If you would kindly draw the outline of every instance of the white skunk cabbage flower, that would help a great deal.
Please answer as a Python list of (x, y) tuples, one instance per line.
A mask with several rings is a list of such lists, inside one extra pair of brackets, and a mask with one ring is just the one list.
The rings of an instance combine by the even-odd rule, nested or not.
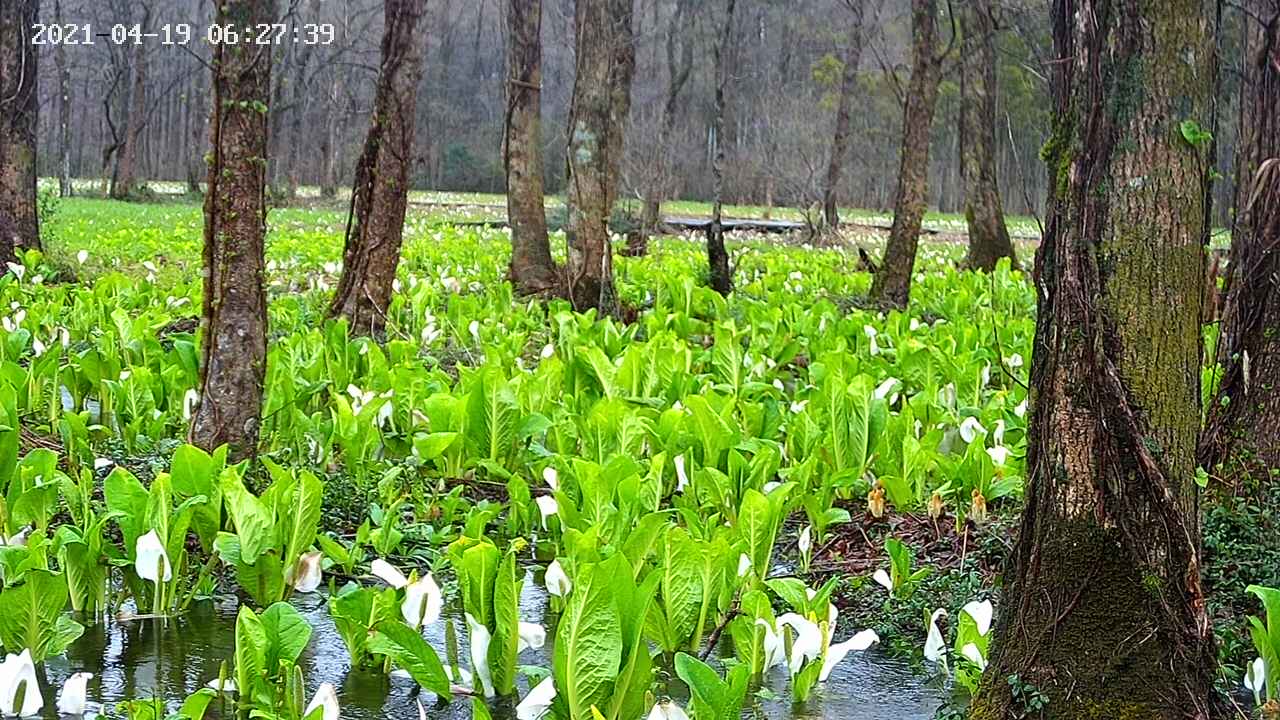
[(292, 585), (295, 592), (305, 594), (314, 593), (320, 587), (322, 580), (321, 560), (323, 556), (319, 550), (302, 554), (297, 562), (287, 573), (286, 582)]
[(419, 630), (423, 627), (437, 622), (441, 616), (444, 604), (442, 592), (431, 573), (427, 574), (416, 581), (405, 586), (405, 599), (401, 606), (402, 615), (406, 623), (415, 630)]
[(682, 708), (673, 701), (668, 698), (660, 701), (654, 705), (647, 717), (647, 720), (689, 720), (689, 717)]
[(974, 416), (967, 416), (961, 423), (959, 430), (962, 439), (967, 443), (972, 443), (979, 435), (983, 435), (987, 432), (984, 426)]
[(974, 621), (979, 635), (985, 637), (991, 629), (994, 612), (994, 608), (991, 601), (971, 601), (962, 608), (962, 612), (969, 615)]
[(87, 708), (87, 687), (89, 680), (95, 676), (91, 673), (83, 672), (73, 674), (67, 678), (62, 687), (57, 700), (57, 709), (60, 715), (84, 715)]
[(322, 708), (322, 720), (340, 720), (340, 708), (335, 687), (330, 683), (325, 682), (320, 685), (315, 695), (303, 713), (304, 717), (308, 716), (317, 708)]
[(548, 566), (545, 577), (547, 591), (554, 596), (562, 598), (567, 597), (572, 590), (572, 582), (565, 572), (558, 559), (556, 559)]
[(172, 568), (163, 544), (154, 529), (137, 539), (135, 547), (135, 566), (137, 573), (142, 579), (154, 583), (169, 582), (172, 578)]
[(946, 610), (939, 608), (934, 611), (931, 616), (924, 651), (925, 658), (931, 663), (945, 665), (946, 658), (945, 653), (945, 643), (937, 624), (939, 618), (946, 616)]
[(517, 706), (516, 711), (517, 720), (541, 720), (548, 715), (557, 693), (553, 678), (549, 676), (532, 689)]
[(518, 653), (528, 649), (538, 650), (545, 646), (546, 634), (545, 628), (541, 625), (536, 623), (530, 623), (522, 621), (518, 623)]
[(392, 588), (399, 589), (406, 587), (409, 583), (407, 579), (402, 572), (384, 560), (379, 558), (372, 561), (371, 566), (371, 573), (376, 577), (382, 580)]
[(538, 496), (535, 500), (541, 516), (542, 529), (546, 530), (548, 518), (558, 514), (558, 505), (556, 499), (551, 496)]
[[(0, 714), (7, 717), (28, 717), (37, 715), (43, 707), (44, 701), (40, 692), (34, 664), (29, 651), (24, 649), (20, 655), (8, 655), (0, 666)], [(23, 690), (21, 698), (17, 696), (20, 685)]]
[(492, 638), (492, 634), (486, 626), (478, 621), (468, 612), (465, 617), (469, 633), (470, 654), (478, 687), (473, 688), (483, 693), (486, 698), (491, 698), (496, 695), (488, 662), (488, 653)]

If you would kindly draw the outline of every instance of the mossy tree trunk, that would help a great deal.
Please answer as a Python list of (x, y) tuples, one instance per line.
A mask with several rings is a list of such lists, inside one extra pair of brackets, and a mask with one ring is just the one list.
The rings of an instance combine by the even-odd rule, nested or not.
[(824, 219), (828, 228), (835, 229), (840, 224), (837, 195), (852, 133), (851, 121), (853, 98), (857, 91), (858, 68), (861, 60), (863, 45), (863, 29), (866, 0), (843, 0), (851, 14), (847, 30), (847, 40), (844, 55), (835, 131), (827, 171), (823, 200)]
[(961, 168), (963, 173), (968, 240), (967, 268), (991, 272), (1002, 257), (1017, 261), (1004, 216), (996, 167), (997, 92), (998, 88), (996, 43), (997, 31), (992, 0), (969, 0), (959, 11), (962, 39), (961, 68)]
[(729, 79), (726, 56), (733, 28), (736, 5), (736, 0), (727, 0), (723, 30), (713, 48), (715, 75), (715, 109), (714, 132), (715, 144), (713, 165), (714, 195), (712, 217), (707, 233), (707, 250), (709, 266), (709, 278), (711, 287), (722, 295), (728, 295), (733, 289), (732, 277), (725, 241), (723, 223), (723, 194), (725, 151), (724, 146), (726, 93)]
[(619, 309), (613, 274), (612, 244), (609, 229), (610, 215), (617, 192), (623, 137), (630, 104), (630, 86), (635, 64), (632, 34), (633, 0), (575, 0), (575, 79), (570, 111), (568, 147), (567, 226), (568, 262), (566, 276), (568, 296), (577, 311), (595, 309), (603, 316), (617, 316)]
[(1205, 719), (1213, 681), (1215, 655), (1200, 582), (1195, 456), (1200, 404), (1200, 329), (1209, 147), (1185, 140), (1182, 122), (1209, 123), (1215, 54), (1201, 0), (1055, 0), (1054, 10), (1056, 131), (1045, 151), (1054, 181), (1046, 233), (1038, 256), (1039, 302), (1032, 374), (1032, 412), (1028, 432), (1026, 506), (999, 608), (990, 663), (970, 713), (974, 720), (1027, 717), (1008, 678), (1037, 687), (1050, 701), (1038, 717), (1048, 720), (1112, 718)]
[(425, 11), (426, 0), (384, 0), (385, 27), (381, 45), (381, 62), (370, 127), (356, 170), (345, 241), (343, 273), (329, 310), (331, 317), (343, 316), (349, 321), (352, 334), (379, 335), (384, 331), (402, 245), (414, 141), (417, 93), (421, 72), (423, 42), (416, 29)]
[[(58, 80), (58, 165), (59, 197), (65, 198), (73, 195), (71, 172), (71, 72), (65, 44), (59, 42), (53, 50)], [(62, 25), (63, 19), (60, 0), (55, 0), (54, 7), (55, 23)]]
[(512, 253), (509, 274), (515, 289), (522, 294), (544, 293), (558, 288), (559, 273), (551, 256), (544, 202), (543, 163), (541, 128), (542, 45), (541, 40), (542, 0), (507, 0), (507, 97), (506, 130), (503, 147), (507, 186), (507, 209), (511, 229)]
[(937, 54), (937, 0), (912, 0), (912, 70), (904, 104), (902, 145), (892, 226), (881, 267), (874, 277), (871, 292), (872, 300), (884, 307), (905, 308), (909, 301), (910, 286), (918, 247), (918, 241), (927, 204), (930, 133), (936, 106), (943, 58)]
[(40, 248), (36, 177), (36, 133), (38, 116), (37, 65), (36, 47), (30, 42), (31, 28), (38, 18), (38, 0), (3, 0), (0, 4), (0, 262), (10, 262), (18, 248)]
[[(266, 217), (267, 126), (272, 54), (270, 46), (225, 43), (214, 45), (212, 69), (213, 105), (210, 123), (211, 147), (204, 208), (203, 293), (199, 404), (192, 419), (189, 442), (207, 450), (229, 444), (232, 457), (239, 459), (255, 454), (258, 439), (266, 361), (267, 301), (263, 282)], [(244, 27), (277, 22), (275, 0), (219, 0), (214, 9), (217, 24)]]
[(1217, 357), (1222, 372), (1217, 393), (1211, 405), (1201, 443), (1200, 463), (1232, 484), (1246, 479), (1267, 480), (1280, 465), (1280, 4), (1272, 0), (1253, 0), (1245, 20), (1249, 25), (1239, 133), (1241, 140), (1237, 178), (1237, 205), (1220, 328)]

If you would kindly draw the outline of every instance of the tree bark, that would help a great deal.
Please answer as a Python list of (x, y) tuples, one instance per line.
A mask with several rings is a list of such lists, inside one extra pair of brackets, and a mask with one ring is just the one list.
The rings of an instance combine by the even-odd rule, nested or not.
[(713, 212), (707, 235), (707, 246), (710, 286), (723, 296), (732, 292), (733, 286), (728, 254), (725, 244), (723, 222), (723, 195), (725, 155), (724, 142), (726, 94), (729, 78), (725, 55), (732, 36), (736, 4), (736, 0), (727, 0), (723, 30), (713, 49), (713, 58), (716, 78), (715, 97), (715, 141), (713, 165), (714, 191)]
[(910, 286), (918, 247), (918, 240), (927, 203), (930, 134), (940, 83), (942, 58), (936, 55), (937, 33), (937, 0), (912, 0), (912, 70), (904, 106), (903, 123), (903, 137), (892, 227), (881, 267), (874, 277), (871, 292), (872, 299), (884, 307), (905, 308), (909, 301)]
[(865, 0), (845, 0), (852, 14), (844, 56), (835, 132), (828, 166), (823, 199), (823, 209), (825, 222), (828, 228), (835, 229), (840, 224), (837, 194), (852, 132), (851, 121), (853, 97), (857, 90), (858, 69), (861, 58), (863, 42), (863, 27), (865, 11)]
[(961, 157), (969, 245), (966, 263), (967, 268), (991, 272), (1002, 257), (1016, 263), (1015, 253), (1004, 217), (996, 167), (996, 118), (998, 81), (997, 77), (996, 26), (991, 0), (970, 0), (960, 11), (960, 27), (962, 36)]
[(38, 117), (37, 66), (36, 48), (30, 41), (31, 28), (38, 18), (38, 0), (5, 0), (0, 6), (0, 262), (10, 262), (19, 248), (40, 248), (36, 176), (36, 137)]
[(634, 49), (632, 45), (632, 0), (575, 0), (575, 79), (570, 111), (568, 147), (567, 227), (568, 263), (566, 275), (568, 295), (575, 309), (581, 312), (594, 308), (603, 316), (618, 316), (619, 309), (613, 275), (612, 244), (609, 229), (610, 214), (616, 197), (623, 136), (629, 110), (631, 77), (634, 71)]
[(1054, 133), (1044, 151), (1053, 179), (1048, 222), (1038, 257), (1039, 304), (1032, 373), (1032, 412), (1029, 424), (1026, 505), (999, 609), (990, 662), (969, 715), (974, 720), (1027, 717), (1008, 677), (1014, 674), (1046, 695), (1049, 703), (1035, 716), (1049, 720), (1096, 718), (1206, 719), (1216, 655), (1200, 582), (1195, 453), (1200, 413), (1200, 311), (1210, 147), (1185, 140), (1182, 122), (1208, 121), (1216, 61), (1201, 0), (1055, 0)]
[(1201, 465), (1234, 485), (1245, 480), (1268, 482), (1273, 468), (1280, 467), (1280, 332), (1280, 192), (1280, 5), (1272, 0), (1252, 0), (1250, 26), (1239, 132), (1237, 209), (1226, 283), (1226, 297), (1221, 318), (1217, 353), (1222, 375), (1209, 411), (1200, 451)]
[[(140, 43), (134, 46), (134, 70), (133, 81), (126, 121), (125, 136), (117, 155), (118, 165), (111, 184), (110, 196), (115, 199), (125, 199), (135, 190), (136, 178), (135, 171), (143, 127), (147, 110), (147, 78), (148, 72), (147, 47), (145, 43)], [(148, 31), (150, 14), (150, 8), (144, 4), (141, 25), (143, 33)]]
[(679, 97), (692, 74), (694, 42), (688, 35), (690, 18), (693, 11), (691, 0), (677, 0), (674, 11), (666, 31), (665, 46), (668, 80), (653, 162), (654, 174), (646, 190), (643, 204), (640, 230), (629, 235), (626, 254), (633, 257), (640, 257), (647, 254), (649, 238), (658, 234), (661, 221), (661, 206), (664, 198), (671, 192), (672, 156), (668, 145), (673, 132), (679, 108)]
[(541, 125), (542, 47), (541, 38), (542, 0), (507, 0), (507, 28), (508, 32), (506, 133), (503, 147), (507, 186), (507, 206), (512, 239), (512, 257), (509, 269), (510, 278), (517, 292), (524, 294), (543, 293), (557, 289), (559, 273), (551, 256), (545, 211)]
[(381, 46), (382, 61), (375, 96), (373, 117), (357, 167), (346, 236), (343, 273), (330, 308), (330, 316), (346, 316), (353, 334), (379, 335), (384, 331), (402, 244), (415, 130), (417, 91), (422, 72), (422, 41), (415, 30), (425, 11), (426, 0), (384, 0), (385, 28)]
[[(211, 151), (204, 210), (205, 225), (203, 262), (204, 282), (200, 375), (200, 400), (190, 428), (190, 442), (209, 451), (226, 444), (236, 459), (253, 455), (257, 448), (266, 361), (267, 301), (264, 286), (264, 244), (267, 210), (265, 201), (268, 139), (267, 108), (271, 85), (271, 47), (240, 43), (213, 46), (213, 106), (210, 124)], [(219, 0), (216, 9), (216, 23), (244, 27), (276, 22), (275, 0)]]
[[(70, 197), (74, 192), (71, 180), (71, 130), (71, 99), (70, 68), (67, 60), (65, 44), (59, 42), (54, 49), (54, 56), (58, 79), (58, 143), (59, 155), (58, 162), (59, 196), (63, 198)], [(63, 19), (60, 0), (55, 0), (55, 22), (62, 25)]]
[(193, 195), (201, 194), (201, 183), (200, 172), (204, 163), (203, 153), (198, 149), (203, 147), (203, 141), (208, 130), (207, 113), (205, 109), (205, 98), (206, 92), (199, 82), (193, 84), (192, 94), (190, 98), (192, 119), (190, 132), (193, 140), (192, 146), (193, 150), (187, 151), (185, 161), (187, 168), (187, 192)]

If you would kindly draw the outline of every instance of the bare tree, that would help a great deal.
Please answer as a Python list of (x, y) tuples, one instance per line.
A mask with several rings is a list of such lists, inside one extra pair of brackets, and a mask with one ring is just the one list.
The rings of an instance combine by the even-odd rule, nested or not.
[(711, 287), (722, 295), (730, 294), (733, 287), (728, 255), (725, 244), (723, 224), (723, 195), (725, 152), (725, 118), (726, 92), (729, 80), (726, 56), (733, 30), (736, 4), (736, 0), (727, 0), (723, 30), (715, 44), (713, 52), (715, 81), (714, 157), (713, 161), (714, 193), (712, 219), (707, 231), (707, 248)]
[(997, 92), (998, 88), (996, 42), (997, 29), (992, 0), (969, 0), (959, 12), (962, 39), (961, 78), (961, 167), (964, 183), (969, 246), (966, 264), (968, 268), (992, 271), (1000, 259), (1006, 257), (1016, 263), (1016, 257), (1003, 212), (996, 167)]
[(512, 244), (512, 257), (509, 270), (511, 280), (517, 291), (524, 294), (543, 293), (557, 288), (559, 273), (551, 256), (545, 211), (541, 125), (542, 49), (542, 0), (507, 0), (507, 106), (503, 149), (507, 183), (507, 202)]
[(566, 232), (568, 246), (567, 291), (574, 308), (582, 312), (593, 307), (602, 315), (617, 315), (619, 310), (613, 276), (613, 262), (609, 220), (617, 192), (623, 135), (630, 104), (630, 88), (635, 59), (631, 29), (633, 12), (632, 0), (575, 0), (575, 23), (576, 71), (570, 113), (568, 148), (568, 219)]
[(370, 128), (362, 154), (357, 165), (346, 236), (343, 273), (330, 308), (330, 315), (347, 317), (353, 333), (376, 335), (384, 330), (402, 243), (414, 137), (418, 86), (422, 71), (422, 44), (415, 31), (425, 10), (426, 0), (384, 0), (385, 26), (382, 44), (382, 59)]
[[(110, 196), (117, 199), (127, 198), (135, 189), (136, 181), (135, 173), (142, 131), (145, 124), (148, 107), (148, 45), (140, 42), (134, 45), (133, 76), (123, 142), (116, 155), (117, 164), (110, 188)], [(142, 33), (148, 32), (151, 15), (150, 4), (140, 3), (143, 12), (140, 24)]]
[[(212, 89), (211, 148), (204, 211), (204, 288), (200, 374), (200, 400), (190, 428), (190, 442), (207, 450), (228, 444), (233, 457), (242, 458), (256, 453), (266, 364), (267, 301), (264, 286), (264, 246), (267, 210), (265, 200), (268, 140), (267, 103), (270, 97), (271, 46), (223, 43), (214, 46)], [(217, 0), (215, 21), (220, 25), (251, 27), (276, 21), (275, 0)]]
[(858, 69), (861, 59), (863, 44), (863, 29), (867, 0), (842, 0), (851, 14), (848, 27), (841, 76), (836, 124), (826, 176), (823, 198), (823, 209), (826, 226), (833, 229), (839, 226), (839, 218), (837, 192), (840, 184), (852, 129), (851, 119), (853, 98), (857, 90)]
[[(1215, 55), (1203, 0), (1121, 0), (1100, 4), (1085, 0), (1055, 0), (1055, 132), (1044, 152), (1055, 188), (1039, 262), (1039, 298), (1028, 439), (1026, 504), (996, 622), (989, 665), (970, 711), (972, 718), (1024, 717), (1027, 706), (1009, 675), (1045, 694), (1045, 718), (1137, 717), (1164, 720), (1208, 719), (1216, 657), (1201, 584), (1195, 460), (1200, 413), (1200, 314), (1210, 150), (1207, 143), (1191, 143), (1179, 131), (1179, 118), (1209, 118)], [(1149, 81), (1135, 88), (1130, 72), (1139, 67)]]
[(18, 248), (40, 248), (36, 177), (36, 131), (38, 120), (36, 47), (30, 40), (31, 29), (38, 16), (38, 0), (4, 0), (0, 5), (0, 262), (9, 262)]
[(871, 298), (883, 306), (904, 308), (908, 304), (911, 282), (923, 218), (927, 205), (930, 133), (935, 110), (944, 54), (937, 54), (937, 0), (912, 0), (912, 70), (904, 104), (900, 165), (892, 226), (883, 261), (873, 280)]
[[(71, 71), (67, 58), (66, 44), (58, 43), (54, 48), (54, 57), (58, 78), (58, 164), (59, 196), (64, 198), (73, 195), (71, 177)], [(63, 20), (61, 0), (55, 0), (54, 7), (55, 23), (62, 26)]]

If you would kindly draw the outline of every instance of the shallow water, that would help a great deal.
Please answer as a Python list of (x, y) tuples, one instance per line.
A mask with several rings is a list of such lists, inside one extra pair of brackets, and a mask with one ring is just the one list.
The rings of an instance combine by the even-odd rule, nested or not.
[[(234, 598), (195, 603), (187, 615), (165, 621), (153, 620), (113, 621), (89, 627), (64, 657), (48, 660), (45, 717), (54, 718), (56, 692), (69, 673), (87, 671), (96, 674), (89, 686), (89, 699), (110, 709), (120, 700), (162, 697), (173, 712), (184, 698), (218, 676), (220, 663), (231, 663), (237, 605)], [(788, 681), (784, 671), (778, 668), (764, 683), (779, 699), (753, 702), (747, 716), (823, 720), (929, 720), (941, 701), (941, 692), (930, 687), (903, 662), (874, 651), (850, 655), (823, 686), (816, 688), (807, 705), (793, 707), (786, 695)], [(344, 720), (372, 720), (379, 718), (418, 720), (416, 699), (421, 698), (431, 718), (464, 720), (471, 716), (470, 700), (436, 705), (430, 692), (418, 692), (413, 681), (350, 671), (347, 651), (330, 619), (322, 595), (296, 597), (294, 603), (312, 625), (313, 635), (301, 662), (310, 692), (323, 681), (337, 685)], [(546, 593), (529, 575), (524, 584), (520, 612), (526, 621), (545, 622), (548, 605)], [(550, 668), (554, 628), (549, 626), (547, 647), (521, 654), (519, 664)], [(445, 645), (443, 623), (428, 629), (428, 639), (442, 654)], [(494, 718), (512, 718), (513, 700), (504, 705), (500, 701), (493, 705)], [(460, 639), (465, 640), (464, 624), (454, 616)], [(461, 664), (468, 666), (464, 645)], [(529, 689), (522, 679), (521, 695)]]

